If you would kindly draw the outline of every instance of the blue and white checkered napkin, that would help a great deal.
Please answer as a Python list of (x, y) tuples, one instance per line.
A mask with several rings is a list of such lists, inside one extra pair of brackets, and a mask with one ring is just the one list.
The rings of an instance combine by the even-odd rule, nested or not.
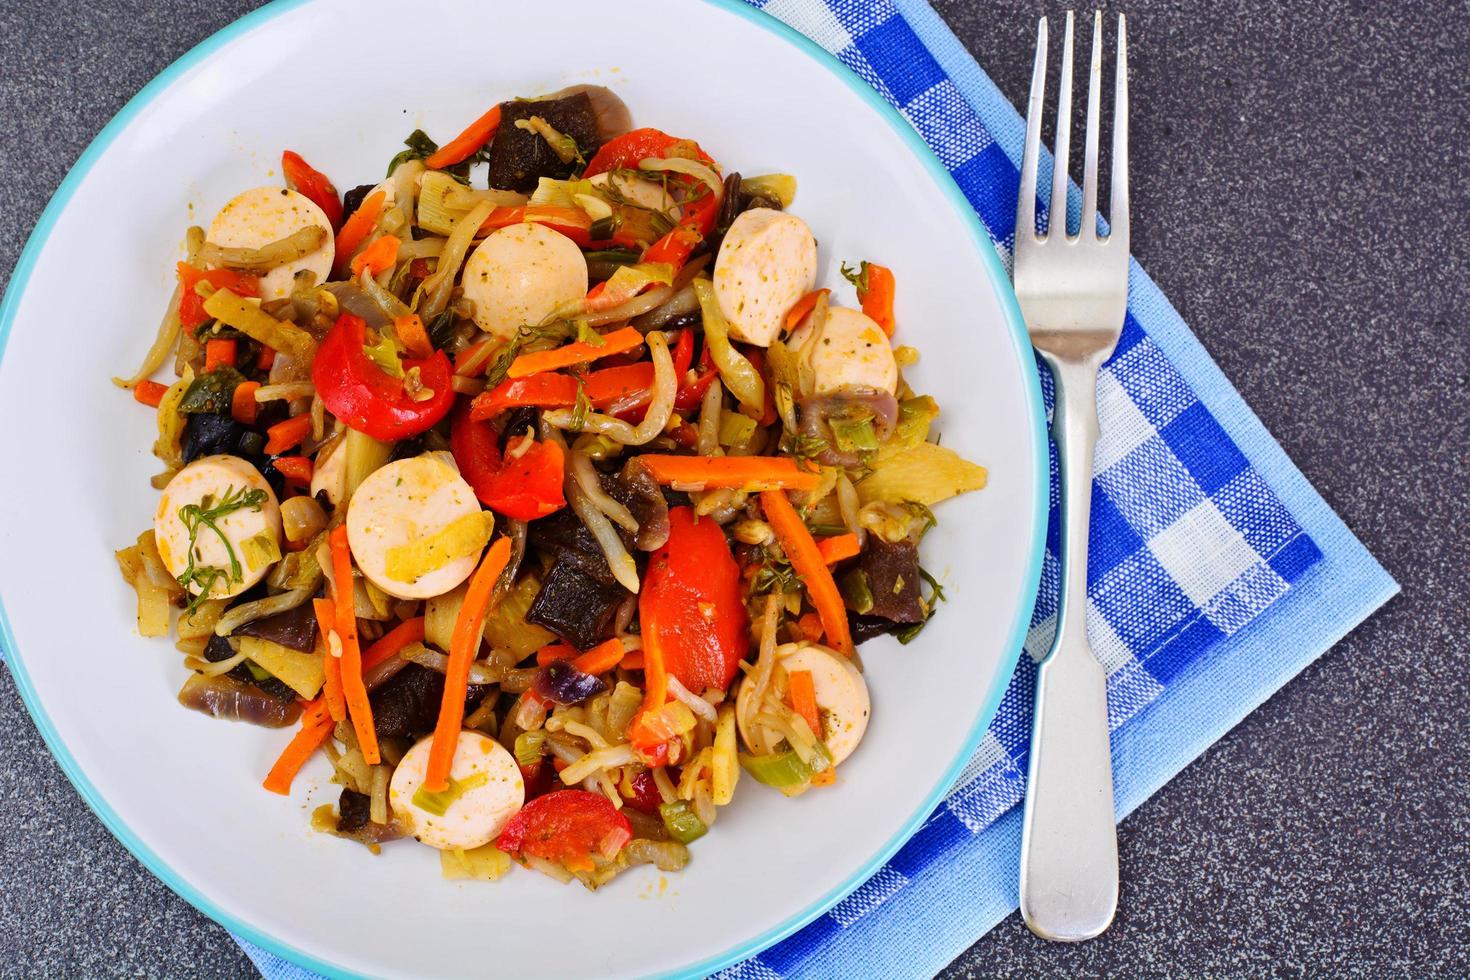
[[(1098, 389), (1102, 437), (1097, 447), (1089, 567), (1090, 639), (1107, 670), (1119, 815), (1128, 812), (1391, 594), (1397, 587), (1311, 489), (1218, 371), (1152, 282), (1135, 263), (1131, 271), (1129, 312), (1116, 354), (1103, 369)], [(886, 867), (833, 909), (762, 953), (721, 973), (728, 978), (928, 975), (940, 968), (1017, 906), (1016, 868), (1035, 675), (1033, 659), (1023, 657), (990, 730), (952, 793)], [(746, 0), (823, 45), (900, 110), (937, 154), (988, 228), (1006, 263), (1012, 247), (1023, 121), (923, 0)], [(1054, 483), (1052, 523), (1036, 615), (1025, 648), (1034, 658), (1045, 654), (1054, 627), (1058, 576)], [(301, 977), (297, 968), (247, 945), (263, 973), (273, 978)]]

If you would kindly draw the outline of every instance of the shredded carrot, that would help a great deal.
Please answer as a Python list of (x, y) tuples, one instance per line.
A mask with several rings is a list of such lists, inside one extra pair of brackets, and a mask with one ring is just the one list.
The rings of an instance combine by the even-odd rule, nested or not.
[(235, 366), (237, 354), (237, 345), (235, 339), (212, 339), (205, 342), (205, 358), (204, 373), (212, 372), (221, 366)]
[(249, 425), (253, 424), (257, 418), (259, 406), (255, 398), (255, 394), (261, 386), (259, 382), (251, 381), (246, 381), (237, 385), (234, 390), (231, 403), (231, 414), (234, 419), (242, 424)]
[(314, 470), (313, 461), (308, 457), (297, 455), (291, 456), (279, 456), (271, 461), (271, 465), (285, 478), (287, 482), (299, 486), (306, 486), (310, 484)]
[(546, 666), (557, 661), (570, 661), (580, 655), (576, 648), (566, 643), (553, 643), (538, 649), (536, 655), (536, 662), (538, 666)]
[(634, 327), (626, 327), (603, 335), (601, 344), (574, 342), (552, 350), (520, 355), (511, 364), (508, 371), (508, 378), (519, 378), (589, 362), (604, 357), (629, 351), (644, 343), (643, 335)]
[(791, 308), (785, 319), (785, 328), (788, 332), (796, 329), (802, 321), (812, 310), (821, 296), (830, 293), (830, 289), (823, 288), (811, 291), (802, 296)]
[(859, 298), (863, 312), (879, 324), (887, 336), (891, 337), (895, 329), (894, 307), (896, 284), (893, 273), (887, 267), (871, 263), (866, 263), (866, 274), (867, 288)]
[(377, 275), (395, 266), (401, 241), (395, 236), (383, 235), (374, 241), (350, 260), (350, 267), (354, 276), (359, 276), (365, 267), (369, 269), (373, 275)]
[(818, 548), (825, 563), (829, 565), (858, 555), (861, 549), (857, 536), (851, 533), (821, 538), (817, 543)]
[(394, 319), (395, 331), (399, 340), (403, 343), (409, 354), (416, 358), (422, 359), (432, 357), (433, 348), (429, 337), (420, 317), (416, 314), (409, 313)]
[(307, 718), (303, 715), (303, 724), (271, 769), (262, 785), (266, 790), (283, 795), (288, 795), (295, 776), (306, 762), (325, 742), (333, 730), (335, 724), (329, 716), (321, 716), (312, 724), (307, 724)]
[(788, 673), (789, 688), (788, 693), (791, 706), (795, 712), (803, 718), (814, 735), (820, 739), (823, 732), (815, 696), (813, 676), (810, 670), (797, 670)]
[(133, 388), (133, 395), (136, 401), (147, 406), (157, 408), (161, 402), (163, 395), (168, 391), (168, 386), (151, 380), (145, 380), (137, 383)]
[(375, 191), (367, 196), (355, 212), (346, 221), (336, 236), (334, 271), (339, 278), (346, 272), (353, 254), (375, 225), (386, 198), (384, 191)]
[(643, 654), (641, 650), (626, 652), (619, 666), (629, 670), (643, 670), (645, 667), (645, 662)]
[(277, 455), (302, 443), (311, 431), (312, 425), (310, 414), (304, 412), (269, 427), (267, 431), (267, 442), (264, 451), (269, 455)]
[(836, 780), (836, 767), (834, 766), (813, 775), (810, 781), (812, 786), (825, 786), (834, 784)]
[(498, 129), (501, 117), (501, 106), (497, 104), (473, 122), (459, 135), (425, 159), (425, 166), (430, 169), (442, 169), (460, 163), (473, 154), (488, 142)]
[(820, 474), (799, 469), (793, 459), (782, 457), (746, 456), (706, 457), (653, 454), (639, 455), (639, 462), (646, 467), (655, 480), (662, 484), (675, 484), (688, 489), (729, 487), (751, 490), (786, 489), (805, 491), (815, 489), (820, 483)]
[(849, 631), (845, 607), (839, 590), (810, 532), (784, 493), (778, 489), (761, 492), (761, 500), (765, 516), (793, 567), (805, 585), (810, 599), (818, 614), (829, 644), (850, 657), (854, 651)]
[(362, 669), (366, 671), (384, 662), (397, 654), (410, 644), (423, 641), (425, 634), (425, 621), (422, 615), (404, 621), (388, 633), (383, 636), (362, 652)]
[(318, 623), (324, 655), (324, 674), (323, 697), (331, 718), (335, 721), (345, 720), (347, 716), (346, 704), (343, 696), (339, 657), (333, 656), (327, 636), (335, 630), (335, 607), (330, 599), (320, 598), (313, 600), (313, 607)]
[(624, 648), (620, 639), (614, 637), (594, 647), (572, 660), (572, 666), (588, 674), (601, 674), (613, 669), (624, 659)]
[(424, 785), (432, 793), (446, 788), (461, 726), (470, 668), (478, 648), (483, 624), (490, 607), (496, 581), (509, 559), (511, 545), (508, 537), (502, 536), (488, 549), (472, 577), (453, 630), (442, 701), (432, 740)]
[(268, 372), (273, 365), (275, 359), (276, 353), (273, 348), (262, 346), (257, 357), (257, 367), (259, 371)]
[(813, 611), (804, 614), (797, 620), (796, 627), (807, 641), (814, 642), (822, 637), (822, 627), (819, 615)]
[(362, 660), (357, 631), (351, 559), (346, 524), (341, 524), (331, 531), (328, 539), (333, 568), (333, 599), (335, 606), (337, 631), (343, 648), (340, 665), (343, 695), (364, 759), (369, 765), (377, 765), (381, 761), (370, 703), (363, 679)]

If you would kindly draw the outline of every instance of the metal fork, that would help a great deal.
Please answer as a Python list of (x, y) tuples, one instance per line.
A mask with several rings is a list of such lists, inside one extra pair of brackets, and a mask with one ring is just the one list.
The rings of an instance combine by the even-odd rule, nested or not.
[(1054, 374), (1056, 398), (1052, 430), (1058, 449), (1062, 497), (1061, 595), (1054, 644), (1039, 668), (1020, 864), (1020, 907), (1025, 922), (1036, 935), (1052, 941), (1081, 941), (1099, 935), (1111, 925), (1118, 899), (1118, 872), (1105, 671), (1090, 648), (1086, 630), (1088, 542), (1093, 453), (1098, 433), (1096, 395), (1097, 369), (1116, 347), (1125, 317), (1129, 253), (1127, 133), (1126, 25), (1123, 15), (1118, 16), (1110, 224), (1106, 239), (1097, 235), (1097, 203), (1102, 23), (1100, 11), (1094, 18), (1087, 114), (1081, 224), (1076, 238), (1067, 236), (1067, 202), (1073, 54), (1073, 14), (1068, 12), (1064, 39), (1048, 234), (1035, 234), (1036, 190), (1048, 44), (1046, 18), (1039, 23), (1016, 222), (1014, 285), (1032, 343)]

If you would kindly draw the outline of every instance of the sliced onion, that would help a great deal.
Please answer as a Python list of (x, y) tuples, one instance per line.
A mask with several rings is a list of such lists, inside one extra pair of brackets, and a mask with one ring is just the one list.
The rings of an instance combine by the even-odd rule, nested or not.
[(184, 707), (226, 720), (241, 721), (269, 728), (280, 728), (290, 725), (299, 718), (302, 710), (300, 704), (294, 701), (283, 701), (265, 694), (255, 687), (226, 676), (206, 676), (202, 674), (192, 674), (179, 692), (178, 700)]
[(667, 684), (669, 692), (691, 709), (695, 715), (714, 725), (717, 721), (717, 713), (714, 707), (698, 695), (688, 690), (671, 672), (667, 677)]
[[(670, 529), (668, 505), (659, 486), (646, 466), (633, 456), (624, 466), (621, 477), (632, 490), (649, 501), (649, 512), (640, 523), (636, 533), (635, 545), (639, 550), (652, 551), (663, 546), (669, 537)], [(627, 627), (625, 622), (617, 631), (621, 632)]]
[(635, 534), (639, 531), (639, 524), (627, 507), (611, 497), (603, 490), (599, 476), (590, 459), (583, 453), (572, 450), (568, 455), (568, 468), (579, 487), (591, 502), (611, 520), (630, 533)]
[(620, 97), (610, 89), (603, 86), (584, 84), (576, 84), (536, 98), (534, 102), (558, 100), (585, 94), (589, 99), (600, 137), (604, 141), (632, 130), (632, 118), (630, 110)]
[(308, 541), (327, 527), (327, 516), (320, 503), (313, 496), (299, 495), (282, 502), (280, 507), (283, 529), (288, 542), (296, 544)]
[[(439, 673), (446, 673), (449, 657), (418, 642), (407, 646), (401, 653), (404, 659)], [(484, 685), (498, 682), (501, 678), (498, 672), (494, 671), (481, 661), (475, 661), (470, 664), (469, 683), (477, 685)]]
[(863, 461), (855, 454), (842, 452), (831, 444), (827, 423), (831, 416), (857, 408), (872, 413), (876, 425), (875, 434), (880, 442), (888, 438), (896, 424), (899, 410), (896, 398), (888, 391), (867, 387), (853, 387), (843, 391), (806, 398), (798, 403), (799, 424), (803, 435), (823, 439), (829, 446), (815, 460), (823, 465), (848, 467), (858, 465)]
[(535, 677), (534, 689), (539, 696), (560, 705), (574, 705), (579, 704), (607, 690), (607, 684), (599, 678), (583, 671), (564, 661), (557, 661), (540, 668)]
[(219, 636), (228, 636), (239, 626), (251, 621), (294, 609), (311, 599), (321, 582), (317, 581), (306, 587), (296, 589), (234, 607), (225, 612), (215, 626), (214, 633)]

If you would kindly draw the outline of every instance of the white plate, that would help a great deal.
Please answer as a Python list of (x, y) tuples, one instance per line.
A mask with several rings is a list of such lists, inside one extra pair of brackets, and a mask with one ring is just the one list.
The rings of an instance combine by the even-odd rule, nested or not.
[[(1008, 679), (1032, 608), (1045, 522), (1045, 460), (1038, 380), (1003, 269), (962, 195), (912, 130), (862, 82), (805, 39), (736, 1), (669, 6), (656, 0), (479, 6), (456, 0), (277, 3), (236, 23), (181, 59), (133, 100), (91, 145), (57, 193), (20, 260), (1, 313), (0, 458), (27, 465), (9, 469), (0, 516), (0, 625), (11, 668), (40, 729), (75, 785), (113, 832), (179, 894), (237, 933), (321, 972), (396, 976), (701, 974), (757, 952), (819, 914), (862, 882), (915, 830), (975, 748)], [(237, 190), (277, 181), (280, 149), (296, 148), (344, 188), (378, 179), (405, 135), (419, 124), (443, 140), (504, 97), (549, 91), (578, 80), (609, 84), (628, 101), (637, 123), (696, 138), (729, 169), (799, 175), (795, 210), (816, 229), (824, 283), (853, 303), (837, 272), (841, 259), (878, 258), (897, 272), (900, 337), (925, 355), (907, 376), (942, 403), (944, 442), (991, 468), (988, 489), (942, 506), (940, 530), (924, 542), (926, 564), (941, 575), (951, 598), (918, 642), (905, 648), (888, 639), (863, 647), (875, 709), (865, 741), (833, 787), (790, 801), (748, 779), (681, 875), (639, 868), (596, 894), (521, 871), (494, 885), (444, 882), (433, 850), (402, 844), (372, 858), (357, 846), (308, 831), (309, 810), (335, 796), (318, 759), (287, 801), (258, 787), (289, 734), (214, 722), (173, 702), (185, 673), (169, 643), (136, 636), (131, 599), (110, 555), (150, 524), (153, 416), (106, 380), (134, 365), (153, 335), (187, 223), (203, 223)]]

